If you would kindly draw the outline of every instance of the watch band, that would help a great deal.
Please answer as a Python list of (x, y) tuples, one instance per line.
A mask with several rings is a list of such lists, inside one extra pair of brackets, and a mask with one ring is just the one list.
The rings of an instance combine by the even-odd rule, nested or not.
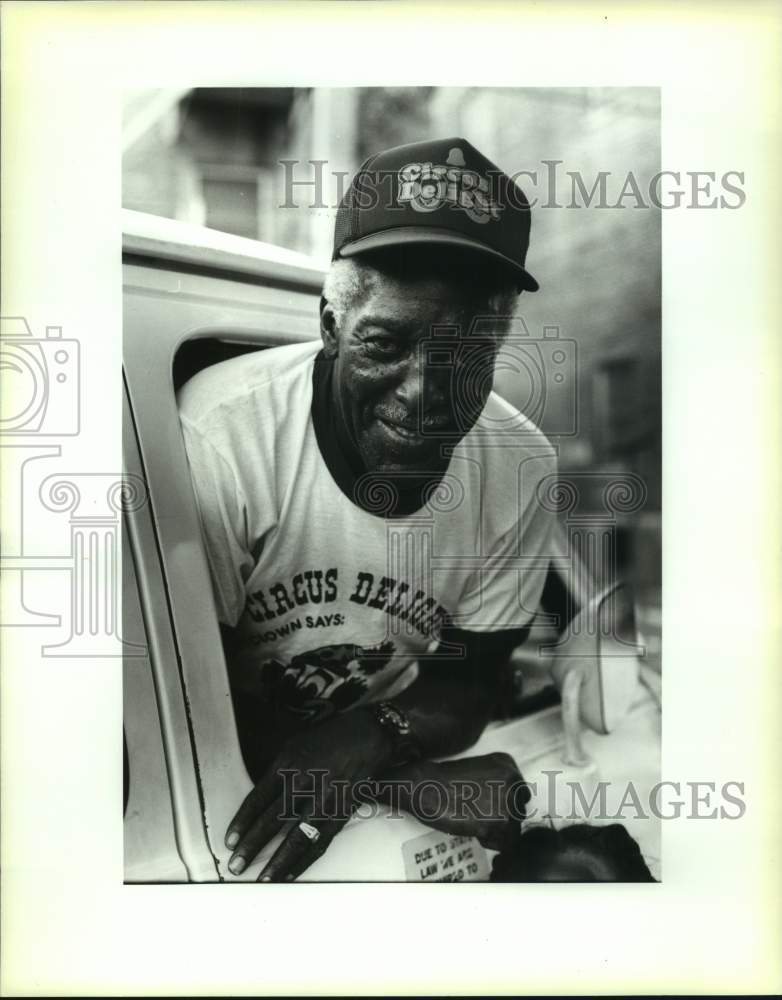
[(388, 701), (383, 701), (371, 706), (377, 721), (393, 736), (394, 746), (394, 755), (390, 765), (396, 767), (420, 759), (420, 749), (413, 734), (408, 717), (398, 706)]

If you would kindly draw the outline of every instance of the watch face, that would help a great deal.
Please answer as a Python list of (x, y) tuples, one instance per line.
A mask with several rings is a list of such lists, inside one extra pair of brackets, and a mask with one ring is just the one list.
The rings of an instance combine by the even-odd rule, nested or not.
[(381, 710), (381, 718), (383, 722), (390, 725), (401, 735), (406, 735), (410, 732), (410, 728), (408, 720), (397, 709), (390, 705), (384, 705)]

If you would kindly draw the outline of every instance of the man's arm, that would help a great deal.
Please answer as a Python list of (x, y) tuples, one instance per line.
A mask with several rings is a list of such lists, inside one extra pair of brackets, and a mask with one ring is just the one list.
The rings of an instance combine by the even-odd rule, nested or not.
[[(292, 829), (260, 877), (265, 880), (279, 880), (299, 874), (321, 854), (349, 817), (338, 804), (338, 784), (347, 781), (349, 787), (361, 779), (386, 776), (399, 762), (395, 737), (376, 717), (371, 705), (333, 716), (284, 741), (269, 768), (245, 800), (229, 826), (225, 843), (233, 852), (229, 867), (237, 875), (283, 826), (286, 809), (282, 774), (297, 775), (300, 824)], [(503, 663), (513, 646), (521, 641), (519, 632), (465, 633), (450, 630), (442, 636), (440, 651), (448, 644), (447, 653), (423, 658), (418, 680), (392, 701), (408, 718), (419, 756), (445, 756), (468, 747), (480, 737), (496, 702)], [(326, 776), (322, 784), (314, 779), (317, 773)]]
[(446, 756), (466, 750), (477, 741), (491, 718), (502, 690), (503, 673), (512, 650), (523, 643), (529, 634), (528, 628), (487, 632), (470, 632), (452, 628), (444, 631), (437, 652), (419, 660), (419, 678), (392, 701), (409, 719), (413, 738), (423, 758)]
[[(527, 628), (484, 633), (468, 632), (452, 629), (445, 633), (436, 654), (419, 659), (419, 676), (410, 686), (391, 700), (409, 720), (414, 744), (421, 758), (441, 757), (464, 751), (477, 741), (491, 718), (502, 692), (504, 671), (512, 650), (524, 642), (530, 632)], [(267, 717), (261, 727), (263, 704), (247, 680), (236, 675), (235, 630), (221, 625), (221, 632), (229, 673), (239, 736), (245, 761), (255, 781), (260, 777), (263, 766), (273, 756), (275, 737)], [(354, 711), (373, 716), (372, 706)], [(373, 717), (371, 726), (380, 725)]]
[[(480, 572), (475, 589), (481, 609), (473, 615), (477, 627), (470, 630), (445, 629), (436, 654), (420, 658), (418, 679), (391, 702), (406, 715), (417, 757), (445, 757), (471, 747), (483, 732), (498, 698), (504, 666), (512, 649), (523, 641), (534, 615), (526, 612), (524, 626), (511, 630), (493, 630), (491, 624), (518, 621), (520, 608), (537, 608), (543, 584), (545, 544), (551, 529), (550, 515), (540, 518), (540, 511), (523, 520), (522, 538), (513, 530), (501, 538)], [(281, 774), (288, 772), (306, 775), (316, 770), (328, 776), (321, 793), (310, 795), (313, 804), (298, 811), (302, 822), (293, 827), (261, 874), (262, 881), (296, 877), (320, 856), (348, 818), (348, 814), (324, 821), (315, 817), (334, 816), (333, 803), (338, 797), (338, 788), (346, 782), (349, 787), (368, 777), (385, 777), (406, 757), (408, 739), (381, 722), (370, 705), (335, 715), (293, 738), (284, 740), (278, 754), (228, 826), (226, 845), (234, 852), (228, 867), (237, 875), (281, 828)], [(517, 573), (509, 571), (506, 560), (518, 550), (533, 558), (520, 595)]]

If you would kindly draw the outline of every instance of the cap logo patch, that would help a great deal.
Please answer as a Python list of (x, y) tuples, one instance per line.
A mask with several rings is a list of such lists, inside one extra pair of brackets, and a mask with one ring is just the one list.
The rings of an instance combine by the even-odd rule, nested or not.
[(398, 203), (410, 205), (417, 212), (432, 212), (446, 205), (463, 210), (472, 221), (483, 224), (500, 217), (500, 207), (491, 195), (489, 181), (476, 172), (466, 168), (463, 152), (457, 146), (450, 150), (445, 164), (412, 162), (402, 167), (398, 174)]

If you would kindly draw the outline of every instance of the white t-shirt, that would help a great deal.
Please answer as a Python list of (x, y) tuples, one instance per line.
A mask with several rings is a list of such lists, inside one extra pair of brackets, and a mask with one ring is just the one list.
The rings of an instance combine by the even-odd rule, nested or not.
[[(436, 645), (438, 627), (445, 622), (469, 631), (503, 630), (527, 626), (537, 609), (548, 564), (553, 514), (541, 505), (536, 491), (543, 478), (555, 472), (554, 452), (541, 431), (493, 392), (478, 422), (455, 448), (442, 483), (422, 509), (406, 517), (386, 517), (359, 507), (338, 487), (318, 447), (311, 414), (314, 362), (321, 345), (315, 342), (253, 352), (205, 369), (190, 380), (179, 394), (180, 413), (220, 622), (237, 628), (239, 667), (247, 684), (282, 702), (297, 717), (313, 719), (397, 693), (416, 677), (415, 660)], [(366, 505), (382, 507), (383, 495), (369, 496)]]

